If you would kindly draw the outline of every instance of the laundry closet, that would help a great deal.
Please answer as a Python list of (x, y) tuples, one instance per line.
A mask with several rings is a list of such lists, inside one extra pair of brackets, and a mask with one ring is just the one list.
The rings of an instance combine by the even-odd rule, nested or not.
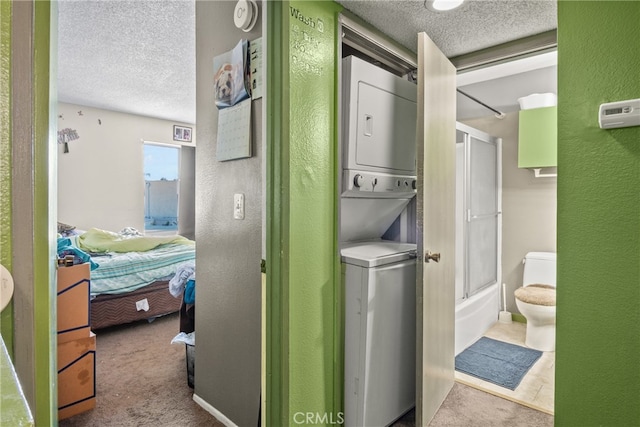
[(341, 67), (341, 147), (339, 233), (345, 304), (345, 380), (344, 385), (345, 407), (344, 426), (388, 425), (415, 406), (416, 372), (416, 186), (416, 144), (417, 86), (409, 78), (386, 70), (383, 64), (361, 54), (344, 49)]

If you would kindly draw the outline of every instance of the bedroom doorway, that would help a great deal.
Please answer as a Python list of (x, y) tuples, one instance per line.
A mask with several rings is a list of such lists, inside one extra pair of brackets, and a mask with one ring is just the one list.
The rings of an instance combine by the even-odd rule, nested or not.
[(144, 234), (178, 234), (180, 158), (180, 146), (175, 146), (144, 142), (144, 180), (145, 184), (144, 195)]

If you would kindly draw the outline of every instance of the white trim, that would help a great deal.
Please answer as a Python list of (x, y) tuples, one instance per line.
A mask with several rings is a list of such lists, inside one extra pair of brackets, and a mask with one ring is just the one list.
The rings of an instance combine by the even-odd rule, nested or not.
[(223, 424), (228, 427), (239, 427), (218, 410), (212, 406), (207, 402), (203, 399), (194, 393), (193, 396), (193, 400), (200, 406), (215, 417), (219, 421)]
[(174, 147), (186, 146), (189, 147), (196, 147), (195, 140), (192, 142), (175, 141), (161, 142), (157, 141), (149, 140), (143, 138), (139, 140), (144, 143), (156, 145), (160, 145)]
[(503, 77), (543, 68), (551, 67), (557, 65), (557, 51), (553, 51), (542, 54), (502, 63), (497, 65), (475, 70), (463, 72), (457, 75), (457, 87), (461, 87)]
[[(417, 69), (417, 55), (405, 47), (391, 40), (376, 29), (371, 28), (368, 24), (361, 24), (355, 15), (345, 9), (340, 14), (338, 20), (339, 34), (341, 34), (341, 44), (346, 44), (393, 69), (401, 75), (405, 75), (411, 71)], [(342, 62), (338, 60), (338, 65)]]

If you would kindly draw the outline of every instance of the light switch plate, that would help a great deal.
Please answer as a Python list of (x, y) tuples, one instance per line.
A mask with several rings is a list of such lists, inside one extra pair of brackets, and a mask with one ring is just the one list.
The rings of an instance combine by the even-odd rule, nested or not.
[(240, 193), (236, 193), (235, 195), (234, 193), (234, 219), (243, 220), (245, 215), (244, 212), (244, 194)]

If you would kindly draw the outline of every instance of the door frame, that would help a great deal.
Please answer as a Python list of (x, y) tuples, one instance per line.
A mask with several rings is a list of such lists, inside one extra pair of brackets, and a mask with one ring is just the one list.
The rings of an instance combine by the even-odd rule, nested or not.
[[(445, 255), (448, 261), (442, 264), (445, 275), (450, 281), (448, 302), (443, 310), (423, 309), (434, 305), (428, 301), (425, 306), (424, 295), (431, 296), (440, 291), (438, 287), (430, 286), (423, 289), (423, 262), (417, 262), (416, 317), (416, 338), (417, 342), (416, 357), (416, 415), (417, 425), (426, 425), (433, 416), (453, 385), (455, 305), (454, 296), (454, 277), (455, 255), (453, 251), (453, 243), (455, 239), (455, 224), (452, 218), (444, 227), (433, 226), (448, 231), (451, 247)], [(447, 108), (437, 110), (447, 112), (445, 122), (441, 122), (442, 115), (431, 121), (428, 127), (418, 128), (417, 137), (418, 202), (416, 222), (418, 249), (419, 255), (425, 251), (422, 242), (424, 199), (424, 159), (420, 157), (425, 154), (425, 136), (442, 133), (448, 134), (451, 140), (449, 157), (452, 162), (451, 175), (448, 187), (443, 190), (444, 196), (451, 199), (451, 219), (455, 205), (455, 168), (456, 94), (455, 89), (456, 69), (429, 39), (428, 58), (436, 56), (440, 65), (446, 67), (449, 76), (445, 91), (432, 91), (439, 94), (446, 92), (448, 97)], [(399, 46), (346, 11), (343, 11), (340, 17), (340, 32), (343, 36), (343, 43), (362, 49), (368, 54), (400, 72), (408, 73), (419, 68), (421, 55), (416, 59), (415, 55)], [(444, 368), (436, 366), (436, 361), (424, 366), (423, 358), (426, 353), (423, 344), (430, 348), (431, 339), (424, 339), (425, 324), (429, 330), (431, 324), (437, 324), (442, 328), (444, 339), (439, 338), (440, 344), (434, 347), (447, 346), (438, 363), (443, 364)], [(424, 116), (425, 106), (420, 106), (421, 93), (423, 98), (438, 103), (444, 98), (440, 96), (431, 97), (431, 91), (440, 84), (439, 79), (426, 87), (418, 77), (418, 115)], [(429, 386), (425, 389), (424, 373), (428, 372)], [(437, 308), (443, 300), (439, 300), (435, 304)], [(437, 379), (444, 374), (445, 380)], [(433, 175), (426, 175), (431, 179)]]
[(12, 308), (15, 321), (9, 328), (13, 336), (13, 346), (9, 350), (36, 425), (54, 425), (57, 421), (56, 282), (55, 266), (56, 246), (57, 181), (56, 177), (57, 143), (56, 107), (57, 5), (55, 1), (11, 1), (10, 58), (12, 95), (10, 108), (12, 160), (11, 169), (11, 216), (10, 255), (13, 261), (11, 271), (16, 284)]

